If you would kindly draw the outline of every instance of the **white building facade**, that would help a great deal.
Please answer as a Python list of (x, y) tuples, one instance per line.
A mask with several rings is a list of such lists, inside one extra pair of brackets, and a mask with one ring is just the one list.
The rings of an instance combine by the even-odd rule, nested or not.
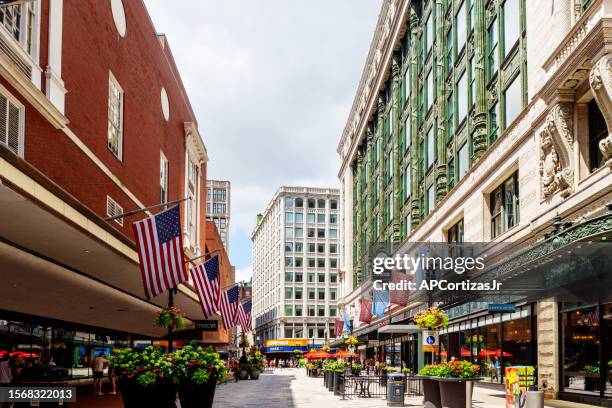
[(314, 344), (322, 344), (333, 332), (333, 321), (338, 315), (337, 303), (338, 297), (338, 270), (340, 255), (340, 226), (339, 189), (300, 187), (281, 187), (275, 194), (263, 214), (258, 215), (258, 222), (251, 236), (253, 244), (253, 313), (257, 342), (281, 338), (308, 339)]
[(207, 221), (213, 221), (218, 229), (221, 239), (224, 244), (225, 248), (229, 253), (229, 232), (230, 224), (231, 184), (229, 181), (221, 180), (207, 180), (207, 188), (206, 203), (207, 207), (206, 211), (207, 217)]

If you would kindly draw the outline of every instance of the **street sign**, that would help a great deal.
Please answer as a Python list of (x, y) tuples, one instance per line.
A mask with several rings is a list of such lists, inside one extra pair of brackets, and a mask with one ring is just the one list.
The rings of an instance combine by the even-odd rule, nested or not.
[(514, 313), (516, 310), (516, 305), (512, 303), (509, 303), (505, 304), (488, 304), (488, 311), (491, 313)]
[(425, 352), (433, 352), (438, 351), (439, 345), (439, 341), (438, 332), (434, 331), (424, 330), (423, 333), (423, 341), (422, 350)]
[(194, 321), (195, 326), (195, 330), (199, 330), (205, 332), (209, 332), (218, 331), (218, 321), (216, 320), (196, 320), (198, 321)]

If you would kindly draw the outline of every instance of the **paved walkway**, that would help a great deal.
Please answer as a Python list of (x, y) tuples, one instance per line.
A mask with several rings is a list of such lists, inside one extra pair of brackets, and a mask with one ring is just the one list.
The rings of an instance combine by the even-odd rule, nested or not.
[[(261, 375), (259, 381), (241, 381), (222, 384), (217, 388), (213, 408), (347, 408), (380, 408), (387, 407), (386, 400), (377, 398), (356, 398), (348, 400), (342, 400), (340, 396), (335, 396), (324, 388), (322, 378), (309, 378), (304, 369), (277, 369)], [(476, 387), (473, 402), (473, 408), (505, 408), (504, 392)], [(413, 398), (406, 398), (405, 403), (406, 407), (423, 407), (421, 396)]]

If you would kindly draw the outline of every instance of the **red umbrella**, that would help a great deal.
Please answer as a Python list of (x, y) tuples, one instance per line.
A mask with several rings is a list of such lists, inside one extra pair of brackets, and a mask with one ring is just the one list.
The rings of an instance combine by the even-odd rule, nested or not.
[(351, 354), (346, 350), (341, 350), (330, 356), (333, 358), (347, 358), (354, 357), (358, 358), (359, 356), (359, 354)]
[[(482, 357), (498, 357), (502, 356), (501, 349), (491, 350), (487, 350), (485, 349), (480, 351), (479, 356)], [(503, 357), (512, 357), (512, 354), (511, 354), (507, 352), (503, 352)]]
[(466, 348), (461, 348), (460, 355), (462, 357), (469, 357), (471, 354), (470, 350)]
[(20, 355), (25, 358), (38, 358), (39, 356), (38, 354), (34, 353), (29, 353), (21, 351), (16, 351), (16, 352), (9, 353), (10, 357), (14, 357), (18, 355)]
[(333, 357), (333, 355), (321, 350), (320, 350), (313, 353), (307, 353), (312, 355), (309, 356), (309, 358), (316, 359), (320, 359)]

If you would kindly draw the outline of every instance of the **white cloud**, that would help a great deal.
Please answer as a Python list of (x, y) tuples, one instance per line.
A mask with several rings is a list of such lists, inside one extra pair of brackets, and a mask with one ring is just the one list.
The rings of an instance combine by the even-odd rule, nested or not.
[(250, 280), (253, 271), (252, 269), (252, 265), (250, 265), (244, 268), (236, 269), (235, 280), (237, 282)]
[[(276, 190), (283, 185), (337, 186), (338, 157), (335, 150), (348, 115), (365, 60), (382, 0), (226, 0), (181, 0), (181, 7), (171, 7), (166, 0), (145, 0), (157, 30), (166, 34), (199, 124), (200, 130), (209, 153), (208, 174), (210, 178), (228, 179), (232, 182), (232, 218), (230, 235), (248, 237), (254, 227), (256, 214), (263, 211)], [(235, 254), (230, 245), (230, 257), (240, 268), (250, 263), (250, 254)]]

